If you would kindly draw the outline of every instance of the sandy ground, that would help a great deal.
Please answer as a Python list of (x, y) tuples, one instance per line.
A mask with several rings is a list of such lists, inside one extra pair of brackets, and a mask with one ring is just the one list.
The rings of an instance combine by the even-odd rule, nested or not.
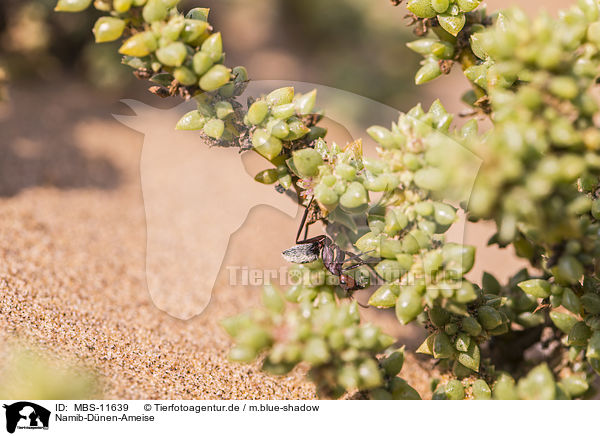
[[(190, 399), (267, 398), (314, 398), (314, 386), (304, 381), (301, 369), (281, 378), (266, 376), (253, 367), (227, 362), (226, 354), (231, 343), (218, 324), (220, 319), (243, 311), (258, 304), (258, 289), (241, 286), (229, 286), (226, 265), (241, 264), (265, 268), (280, 265), (279, 251), (283, 234), (293, 235), (297, 220), (266, 207), (256, 208), (230, 242), (224, 264), (207, 309), (200, 315), (186, 321), (175, 318), (158, 309), (148, 290), (145, 277), (146, 223), (139, 168), (143, 137), (115, 121), (109, 114), (123, 111), (112, 98), (91, 94), (83, 86), (71, 85), (52, 89), (13, 89), (14, 109), (2, 125), (2, 187), (6, 190), (0, 202), (0, 315), (0, 339), (20, 338), (51, 352), (71, 356), (96, 369), (103, 382), (101, 396), (107, 398), (186, 398)], [(427, 373), (410, 355), (402, 374), (413, 384), (426, 387)], [(266, 254), (248, 248), (258, 243), (266, 245)], [(394, 325), (384, 318), (383, 325)]]
[[(210, 299), (201, 298), (207, 309), (189, 320), (180, 310), (186, 303), (183, 291), (154, 293), (147, 287), (147, 219), (139, 169), (144, 136), (120, 124), (111, 117), (111, 113), (127, 113), (116, 96), (93, 94), (84, 85), (58, 85), (52, 89), (15, 86), (12, 92), (13, 109), (0, 123), (0, 341), (18, 337), (51, 352), (70, 356), (96, 369), (102, 381), (102, 398), (268, 399), (314, 399), (314, 387), (304, 380), (301, 367), (286, 377), (276, 378), (261, 373), (257, 367), (232, 364), (225, 357), (231, 342), (218, 325), (220, 319), (246, 310), (258, 304), (258, 288), (228, 285), (227, 265), (271, 268), (283, 265), (278, 253), (295, 232), (298, 220), (264, 205), (253, 209), (239, 230), (232, 236)], [(479, 246), (478, 263), (472, 277), (477, 279), (489, 259), (501, 260), (503, 277), (520, 267), (509, 252), (483, 248), (492, 230), (480, 228), (466, 231), (466, 241)], [(414, 349), (423, 336), (417, 329), (400, 329), (390, 313), (377, 317), (374, 310), (366, 310), (364, 318), (376, 322)], [(429, 371), (410, 352), (402, 375), (427, 398)], [(213, 252), (190, 262), (192, 274), (204, 264), (214, 264)], [(431, 99), (443, 95), (448, 102), (455, 96), (433, 86), (426, 90)], [(227, 170), (223, 175), (233, 184), (245, 183), (244, 176)], [(175, 260), (166, 255), (153, 270), (190, 259)], [(164, 312), (170, 307), (182, 317), (174, 317)], [(216, 223), (209, 233), (216, 235), (221, 231)], [(252, 249), (259, 244), (265, 250)], [(358, 296), (363, 302), (369, 296)]]

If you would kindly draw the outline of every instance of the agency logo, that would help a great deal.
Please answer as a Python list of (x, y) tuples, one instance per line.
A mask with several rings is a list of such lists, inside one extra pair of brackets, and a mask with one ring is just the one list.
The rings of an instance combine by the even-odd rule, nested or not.
[(51, 412), (43, 407), (31, 402), (22, 401), (7, 405), (2, 405), (6, 410), (6, 430), (10, 433), (14, 433), (16, 429), (42, 429), (47, 430), (49, 425), (50, 416)]

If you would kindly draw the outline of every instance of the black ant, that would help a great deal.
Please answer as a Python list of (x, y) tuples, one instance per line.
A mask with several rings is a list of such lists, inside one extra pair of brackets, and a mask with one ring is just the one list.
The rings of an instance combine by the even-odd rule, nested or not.
[[(348, 295), (354, 291), (366, 288), (367, 284), (360, 282), (346, 272), (368, 263), (359, 257), (366, 253), (356, 254), (342, 250), (331, 238), (326, 235), (321, 235), (306, 239), (308, 232), (308, 223), (306, 226), (303, 240), (299, 240), (303, 229), (305, 226), (309, 209), (312, 203), (312, 198), (304, 213), (296, 238), (296, 245), (282, 252), (283, 257), (289, 262), (301, 264), (315, 261), (321, 257), (325, 268), (333, 275), (339, 277), (339, 285)], [(351, 261), (355, 261), (351, 266), (344, 267), (344, 264)]]

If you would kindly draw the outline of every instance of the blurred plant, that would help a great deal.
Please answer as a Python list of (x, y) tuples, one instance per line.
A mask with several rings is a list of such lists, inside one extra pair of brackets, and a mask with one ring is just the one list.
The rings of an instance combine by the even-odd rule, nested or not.
[[(321, 220), (337, 246), (361, 252), (348, 260), (359, 280), (376, 278), (379, 283), (368, 304), (380, 308), (393, 308), (402, 325), (418, 320), (430, 333), (417, 351), (437, 358), (446, 382), (433, 384), (434, 398), (570, 398), (585, 395), (600, 368), (600, 290), (595, 259), (600, 252), (599, 139), (596, 101), (589, 95), (600, 68), (600, 7), (597, 0), (583, 0), (556, 20), (544, 15), (532, 22), (518, 11), (489, 16), (477, 1), (414, 0), (408, 3), (419, 38), (408, 46), (425, 57), (415, 82), (427, 83), (459, 64), (474, 87), (463, 99), (472, 105), (474, 115), (489, 116), (494, 127), (480, 134), (476, 118), (457, 129), (451, 127), (453, 118), (437, 100), (426, 112), (419, 104), (388, 128), (373, 125), (367, 132), (379, 144), (377, 158), (364, 157), (360, 140), (343, 146), (324, 141), (326, 131), (317, 125), (322, 115), (314, 110), (316, 92), (298, 95), (288, 86), (242, 103), (237, 100), (249, 80), (244, 67), (226, 67), (221, 35), (208, 22), (209, 9), (193, 8), (185, 17), (176, 9), (177, 0), (96, 0), (93, 6), (109, 14), (98, 19), (93, 29), (98, 43), (126, 38), (119, 51), (138, 77), (153, 80), (152, 93), (196, 100), (198, 108), (180, 119), (177, 129), (201, 130), (209, 144), (254, 150), (268, 161), (270, 166), (255, 177), (260, 183), (273, 184), (280, 193), (293, 189), (298, 202), (307, 206), (307, 225)], [(264, 369), (281, 375), (304, 361), (320, 395), (336, 397), (356, 389), (374, 398), (418, 398), (418, 394), (399, 375), (404, 353), (392, 347), (394, 341), (370, 325), (360, 325), (357, 307), (330, 266), (346, 264), (348, 258), (320, 260), (322, 245), (302, 240), (296, 249), (304, 253), (307, 263), (291, 268), (301, 279), (283, 293), (269, 284), (263, 291), (265, 309), (224, 321), (225, 328), (237, 341), (230, 358), (246, 362), (261, 358)], [(480, 286), (464, 278), (475, 262), (475, 248), (445, 241), (445, 234), (457, 218), (458, 202), (470, 220), (486, 219), (495, 222), (498, 230), (490, 244), (511, 245), (539, 271), (534, 275), (523, 269), (502, 286), (492, 274), (485, 273)], [(59, 0), (56, 10), (73, 12), (87, 9), (92, 0)], [(484, 160), (473, 188), (472, 162), (474, 154)], [(367, 254), (376, 264), (362, 266)], [(517, 384), (504, 371), (522, 377)]]
[(20, 345), (5, 348), (3, 355), (3, 361), (0, 367), (0, 376), (2, 380), (0, 387), (0, 397), (6, 399), (59, 400), (88, 399), (96, 397), (99, 393), (99, 385), (96, 376), (89, 370), (77, 364), (51, 357), (40, 351)]
[(124, 87), (131, 80), (127, 69), (119, 64), (119, 56), (112, 50), (107, 50), (92, 43), (89, 37), (89, 29), (99, 15), (97, 11), (88, 11), (75, 21), (67, 20), (51, 11), (55, 0), (3, 0), (0, 5), (0, 56), (7, 71), (16, 79), (28, 78), (45, 79), (57, 77), (66, 71), (73, 71), (80, 74), (94, 86), (105, 88)]
[[(331, 85), (384, 103), (394, 107), (409, 107), (406, 102), (416, 98), (413, 87), (410, 86), (409, 76), (418, 63), (418, 58), (406, 52), (404, 45), (410, 38), (410, 33), (402, 26), (398, 26), (399, 17), (390, 11), (385, 3), (366, 2), (361, 0), (305, 0), (300, 2), (296, 1), (283, 1), (275, 2), (281, 10), (278, 18), (285, 21), (286, 35), (290, 35), (296, 56), (301, 56), (309, 66), (303, 73), (306, 77), (306, 81)], [(346, 108), (346, 112), (353, 110), (360, 114), (362, 119), (368, 118), (369, 122), (375, 122), (381, 114), (375, 113), (361, 113), (362, 107)], [(398, 64), (398, 59), (402, 59), (402, 63)]]

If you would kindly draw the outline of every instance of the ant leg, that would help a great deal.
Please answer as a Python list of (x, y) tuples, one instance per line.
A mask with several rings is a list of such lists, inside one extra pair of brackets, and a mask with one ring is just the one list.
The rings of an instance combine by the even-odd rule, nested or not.
[(369, 305), (366, 305), (362, 303), (355, 297), (352, 294), (348, 297), (351, 299), (355, 301), (361, 307), (367, 309), (371, 308), (370, 307)]
[[(314, 197), (312, 197), (308, 205), (306, 206), (300, 226), (297, 233), (296, 240), (297, 245), (300, 241), (300, 237), (302, 233), (302, 230), (304, 227), (307, 219), (308, 213)], [(304, 240), (306, 240), (308, 232), (308, 226), (307, 224), (304, 236)]]
[(363, 252), (356, 254), (349, 252), (345, 252), (345, 255), (349, 256), (344, 260), (344, 263), (350, 261), (356, 260), (356, 264), (346, 268), (343, 270), (352, 269), (362, 265), (368, 264), (367, 260), (360, 258), (364, 255), (372, 252), (376, 250), (369, 250), (371, 251)]
[(366, 262), (361, 259), (358, 259), (360, 260), (356, 263), (342, 269), (343, 272), (348, 271), (357, 268), (366, 264)]
[(386, 281), (381, 276), (375, 269), (371, 264), (367, 263), (366, 264), (366, 265), (371, 271), (375, 276), (377, 279), (381, 280), (381, 283), (383, 283)]

